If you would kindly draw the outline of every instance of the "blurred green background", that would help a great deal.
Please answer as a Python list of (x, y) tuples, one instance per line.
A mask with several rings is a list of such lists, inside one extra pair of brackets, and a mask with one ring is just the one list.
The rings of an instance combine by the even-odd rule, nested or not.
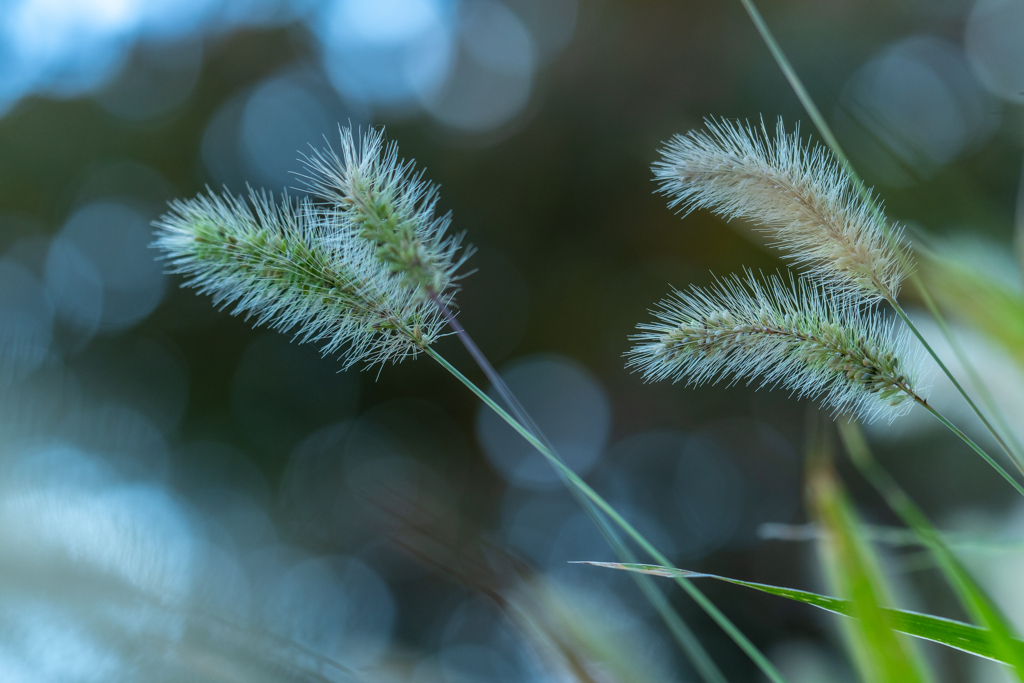
[[(460, 318), (573, 467), (682, 567), (788, 586), (821, 589), (812, 546), (760, 538), (762, 523), (803, 523), (802, 460), (811, 403), (753, 387), (645, 385), (622, 367), (629, 334), (671, 287), (704, 284), (745, 267), (773, 272), (783, 264), (756, 233), (701, 212), (680, 219), (656, 193), (650, 169), (661, 143), (714, 117), (785, 122), (817, 137), (739, 2), (500, 0), (4, 0), (0, 17), (0, 306), (0, 679), (23, 681), (407, 680), (412, 681), (698, 680), (629, 577), (565, 563), (614, 557), (546, 466), (430, 359), (340, 374), (335, 360), (229, 315), (161, 273), (148, 226), (171, 200), (212, 188), (302, 191), (298, 152), (337, 141), (337, 125), (381, 126), (441, 189), (441, 207), (475, 248), (459, 298)], [(976, 269), (1016, 302), (1021, 291), (1017, 240), (1024, 120), (1024, 3), (1018, 0), (858, 2), (764, 2), (766, 19), (859, 169), (915, 240)], [(955, 440), (916, 414), (869, 431), (881, 458), (941, 526), (1014, 537), (1024, 520), (1009, 488)], [(853, 681), (832, 620), (810, 609), (721, 584), (703, 588), (795, 681)], [(1019, 346), (965, 327), (964, 340), (1015, 425), (1024, 424)], [(934, 569), (897, 554), (888, 558), (905, 607), (963, 617)], [(668, 581), (664, 589), (732, 681), (760, 680), (752, 664)], [(982, 561), (982, 577), (1013, 618), (1023, 621), (1019, 555)], [(948, 681), (987, 680), (993, 671), (956, 652), (928, 648)], [(871, 522), (894, 523), (881, 501), (840, 461), (861, 512)], [(484, 381), (454, 338), (437, 348), (470, 377)], [(934, 380), (933, 399), (972, 425), (946, 384)], [(589, 678), (566, 666), (573, 653), (593, 666)]]

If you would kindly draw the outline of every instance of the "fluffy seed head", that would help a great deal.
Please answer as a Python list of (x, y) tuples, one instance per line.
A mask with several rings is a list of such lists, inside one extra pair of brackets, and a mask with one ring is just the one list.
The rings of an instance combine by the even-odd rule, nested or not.
[(729, 121), (707, 121), (707, 131), (692, 131), (684, 136), (677, 135), (661, 150), (662, 160), (652, 166), (661, 191), (672, 198), (670, 205), (688, 210), (707, 208), (728, 219), (739, 218), (750, 220), (774, 238), (774, 243), (796, 264), (806, 266), (810, 276), (824, 284), (867, 295), (868, 299), (895, 299), (901, 282), (910, 272), (910, 262), (899, 227), (889, 227), (879, 207), (859, 195), (851, 179), (827, 149), (801, 142), (798, 129), (788, 135), (780, 118), (773, 140), (762, 122), (760, 128)]
[(342, 220), (354, 226), (357, 235), (375, 245), (375, 257), (401, 279), (403, 285), (417, 291), (417, 296), (453, 294), (457, 280), (456, 271), (469, 255), (465, 251), (459, 256), (460, 237), (447, 235), (451, 214), (436, 216), (437, 187), (424, 179), (422, 171), (416, 172), (414, 161), (399, 160), (397, 143), (385, 143), (383, 130), (368, 130), (358, 141), (349, 127), (341, 129), (340, 154), (329, 148), (315, 152), (305, 158), (307, 173), (303, 176), (308, 190)]
[(293, 330), (299, 342), (321, 342), (324, 354), (340, 352), (346, 368), (363, 360), (370, 365), (413, 357), (440, 335), (443, 324), (433, 304), (418, 299), (375, 260), (373, 245), (355, 237), (353, 231), (330, 216), (320, 213), (306, 200), (297, 202), (286, 197), (276, 204), (271, 196), (250, 190), (249, 203), (240, 197), (210, 193), (188, 200), (171, 201), (170, 211), (153, 224), (157, 228), (155, 245), (169, 258), (170, 271), (186, 275), (186, 284), (213, 296), (215, 303), (234, 306), (233, 312), (283, 331)]
[(654, 323), (639, 324), (640, 333), (631, 338), (637, 343), (628, 353), (628, 366), (641, 370), (647, 380), (685, 379), (691, 384), (761, 379), (761, 385), (789, 387), (798, 396), (814, 397), (837, 412), (849, 412), (869, 421), (883, 415), (891, 419), (910, 410), (916, 398), (921, 398), (916, 357), (909, 353), (910, 344), (905, 329), (885, 320), (876, 307), (864, 308), (848, 295), (824, 292), (804, 279), (785, 281), (774, 275), (761, 282), (749, 271), (745, 279), (735, 275), (709, 289), (693, 288), (661, 301)]

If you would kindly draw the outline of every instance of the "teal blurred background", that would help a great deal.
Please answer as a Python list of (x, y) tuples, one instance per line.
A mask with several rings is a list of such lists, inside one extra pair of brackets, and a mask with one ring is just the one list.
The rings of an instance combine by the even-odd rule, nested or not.
[[(715, 275), (783, 266), (755, 233), (700, 212), (680, 220), (655, 193), (650, 167), (662, 142), (711, 116), (798, 124), (814, 140), (814, 130), (739, 2), (566, 0), (1, 0), (0, 54), (0, 679), (7, 681), (429, 681), (698, 680), (629, 577), (566, 562), (615, 558), (548, 468), (429, 358), (343, 374), (335, 360), (229, 315), (162, 273), (149, 227), (171, 199), (218, 188), (302, 192), (297, 152), (337, 141), (338, 125), (379, 126), (441, 186), (441, 207), (475, 248), (459, 298), (460, 318), (572, 466), (682, 567), (800, 588), (822, 589), (811, 546), (760, 538), (760, 524), (806, 522), (801, 487), (808, 402), (752, 387), (645, 385), (622, 367), (627, 337), (671, 287), (710, 283)], [(1021, 287), (1017, 240), (1024, 119), (1024, 2), (1017, 0), (859, 2), (768, 1), (760, 8), (858, 168), (916, 240), (958, 257), (1018, 295)], [(881, 459), (942, 526), (1012, 536), (1024, 523), (1010, 489), (955, 441), (917, 414), (870, 430)], [(853, 681), (832, 618), (730, 586), (705, 585), (709, 596), (796, 681)], [(1014, 424), (1024, 424), (1017, 350), (968, 329), (966, 340)], [(894, 554), (889, 567), (906, 606), (962, 618), (937, 572)], [(663, 587), (732, 681), (760, 680), (754, 668), (693, 604), (666, 582)], [(1021, 619), (1020, 558), (999, 556), (981, 574), (1012, 615)], [(926, 649), (947, 680), (988, 680), (994, 672), (955, 652)], [(882, 502), (841, 462), (861, 511), (870, 522), (893, 523)], [(475, 380), (485, 381), (451, 337), (438, 344), (440, 352)], [(565, 664), (575, 656), (590, 664), (587, 676)], [(936, 378), (935, 401), (951, 394)]]

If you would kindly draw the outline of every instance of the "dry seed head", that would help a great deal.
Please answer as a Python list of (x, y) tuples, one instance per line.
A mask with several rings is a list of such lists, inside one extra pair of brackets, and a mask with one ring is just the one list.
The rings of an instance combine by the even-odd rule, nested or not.
[(340, 155), (331, 148), (315, 151), (304, 159), (308, 171), (303, 176), (307, 189), (319, 200), (318, 210), (325, 211), (350, 224), (357, 235), (375, 245), (375, 257), (400, 279), (403, 285), (416, 291), (418, 296), (433, 294), (450, 298), (456, 288), (457, 270), (469, 255), (466, 251), (459, 255), (461, 237), (447, 235), (451, 215), (434, 216), (438, 197), (437, 187), (424, 179), (422, 172), (416, 172), (414, 161), (399, 160), (397, 144), (384, 142), (384, 130), (368, 130), (358, 141), (350, 128), (341, 127)]
[(377, 262), (372, 245), (356, 237), (349, 228), (314, 210), (307, 200), (297, 202), (286, 197), (276, 204), (271, 196), (250, 190), (249, 203), (240, 197), (210, 193), (188, 200), (171, 201), (169, 212), (156, 221), (156, 246), (166, 254), (170, 271), (186, 275), (186, 284), (213, 296), (215, 303), (234, 306), (233, 313), (255, 318), (257, 325), (266, 324), (282, 331), (293, 330), (299, 342), (320, 342), (324, 354), (340, 352), (346, 368), (361, 361), (372, 365), (416, 355), (440, 335), (443, 325), (435, 306), (419, 300)]
[(672, 198), (670, 205), (688, 210), (707, 208), (728, 219), (739, 218), (750, 220), (774, 238), (774, 245), (787, 252), (787, 257), (796, 264), (807, 267), (810, 276), (822, 283), (850, 291), (857, 291), (871, 299), (895, 299), (901, 282), (910, 272), (910, 259), (902, 240), (902, 229), (888, 226), (880, 207), (860, 196), (851, 179), (827, 149), (801, 142), (798, 128), (788, 135), (780, 118), (773, 139), (762, 122), (760, 128), (729, 121), (707, 121), (707, 131), (692, 131), (684, 136), (677, 135), (661, 150), (662, 160), (652, 166), (661, 191)]
[(837, 412), (849, 412), (868, 422), (884, 415), (891, 419), (910, 410), (916, 398), (923, 399), (918, 370), (918, 356), (910, 353), (911, 344), (904, 327), (897, 328), (874, 307), (862, 308), (852, 296), (825, 292), (803, 279), (786, 282), (775, 275), (761, 281), (748, 271), (746, 279), (734, 275), (709, 289), (693, 288), (662, 301), (655, 313), (657, 322), (638, 325), (641, 333), (632, 337), (636, 344), (628, 353), (628, 366), (640, 370), (648, 380), (686, 380), (689, 384), (760, 379), (762, 386), (784, 386), (799, 396), (814, 397)]

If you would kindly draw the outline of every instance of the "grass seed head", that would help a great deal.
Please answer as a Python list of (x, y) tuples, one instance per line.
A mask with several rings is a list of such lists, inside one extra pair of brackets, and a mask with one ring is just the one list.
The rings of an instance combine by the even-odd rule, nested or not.
[(188, 200), (174, 200), (169, 211), (156, 222), (156, 247), (164, 252), (171, 272), (186, 275), (186, 284), (212, 296), (216, 304), (233, 305), (233, 313), (255, 318), (256, 325), (265, 324), (282, 331), (292, 331), (300, 342), (320, 342), (323, 354), (340, 353), (346, 368), (361, 361), (371, 365), (413, 357), (440, 336), (443, 324), (435, 306), (401, 285), (376, 259), (373, 245), (356, 237), (351, 229), (319, 211), (307, 200), (297, 201), (285, 197), (277, 204), (271, 195), (250, 190), (249, 199), (210, 193)]
[(792, 263), (807, 267), (810, 276), (822, 283), (871, 298), (895, 300), (900, 284), (910, 273), (910, 259), (902, 240), (902, 229), (890, 227), (875, 201), (860, 196), (852, 180), (827, 149), (801, 142), (798, 129), (788, 135), (780, 119), (773, 139), (762, 122), (760, 128), (729, 121), (708, 121), (706, 130), (675, 136), (661, 151), (662, 160), (652, 166), (661, 191), (672, 198), (670, 206), (691, 210), (705, 207), (726, 218), (748, 219), (774, 238), (774, 245), (785, 251)]
[(422, 171), (416, 171), (414, 161), (399, 160), (397, 143), (385, 143), (383, 130), (369, 130), (358, 138), (349, 127), (341, 130), (340, 154), (331, 148), (315, 151), (305, 158), (307, 171), (303, 176), (307, 188), (321, 204), (317, 209), (326, 211), (351, 224), (359, 237), (373, 244), (375, 257), (400, 279), (401, 283), (421, 296), (435, 295), (450, 303), (457, 286), (457, 270), (470, 254), (465, 250), (460, 251), (461, 236), (449, 236), (450, 214), (435, 216), (438, 199), (437, 187), (424, 179)]
[(890, 420), (907, 412), (921, 395), (917, 358), (908, 351), (911, 345), (905, 329), (885, 320), (876, 307), (863, 308), (856, 299), (841, 293), (827, 293), (805, 280), (783, 279), (773, 276), (761, 281), (748, 272), (745, 279), (738, 276), (721, 281), (711, 289), (693, 288), (662, 301), (655, 313), (656, 321), (639, 325), (640, 333), (631, 338), (637, 343), (627, 354), (629, 366), (641, 371), (647, 380), (687, 380), (689, 384), (760, 379), (762, 385), (787, 387), (799, 396), (814, 397), (837, 412), (850, 412), (867, 421), (886, 415)]

